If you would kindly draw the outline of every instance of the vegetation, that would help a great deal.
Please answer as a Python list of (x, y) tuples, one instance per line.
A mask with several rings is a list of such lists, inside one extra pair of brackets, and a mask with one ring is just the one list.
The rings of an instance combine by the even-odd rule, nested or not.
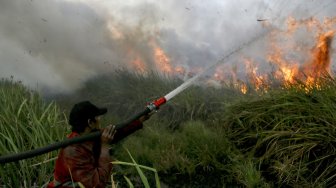
[(227, 112), (224, 120), (226, 132), (232, 143), (241, 151), (245, 154), (254, 158), (265, 178), (270, 181), (277, 180), (273, 183), (278, 186), (293, 186), (298, 185), (316, 187), (329, 187), (336, 184), (336, 153), (335, 149), (336, 145), (336, 120), (336, 101), (335, 97), (336, 91), (336, 85), (334, 80), (327, 80), (322, 88), (307, 91), (299, 87), (291, 88), (287, 90), (275, 91), (267, 95), (239, 103), (230, 107)]
[[(63, 139), (66, 129), (63, 116), (55, 103), (46, 104), (39, 96), (38, 94), (26, 88), (19, 82), (15, 82), (11, 79), (2, 79), (0, 82), (0, 91), (1, 95), (0, 100), (0, 155), (15, 153), (41, 147), (59, 140)], [(51, 160), (56, 156), (57, 152), (54, 152), (34, 158), (13, 163), (8, 163), (4, 165), (0, 165), (0, 185), (6, 185), (10, 187), (31, 187), (32, 185), (36, 185), (40, 186), (46, 183), (52, 176), (53, 164), (47, 161)]]
[[(155, 181), (156, 188), (161, 188), (160, 180), (156, 169), (141, 165), (137, 164), (137, 163), (127, 149), (126, 150), (127, 152), (132, 161), (132, 163), (123, 162), (121, 161), (115, 161), (111, 163), (114, 165), (123, 165), (135, 167), (143, 184), (146, 187), (144, 188), (149, 188), (150, 186), (147, 178), (144, 174), (142, 169), (149, 170), (147, 171), (151, 171), (154, 173)], [(124, 177), (127, 182), (130, 188), (134, 187), (133, 183), (125, 176)], [(117, 185), (113, 184), (113, 186), (115, 186)], [(113, 181), (112, 183), (114, 183)]]
[[(336, 101), (334, 97), (336, 93), (336, 85), (334, 80), (329, 78), (320, 87), (307, 90), (303, 83), (286, 89), (275, 89), (261, 95), (251, 93), (244, 95), (230, 88), (217, 89), (201, 86), (193, 86), (165, 105), (145, 123), (145, 128), (114, 146), (114, 158), (125, 162), (122, 164), (139, 164), (154, 168), (159, 175), (161, 183), (173, 187), (253, 187), (329, 187), (336, 184), (335, 132), (336, 120)], [(0, 85), (0, 90), (7, 99), (0, 99), (3, 106), (0, 116), (1, 134), (6, 136), (0, 138), (0, 154), (20, 151), (44, 145), (64, 137), (65, 127), (65, 119), (58, 109), (58, 105), (67, 113), (72, 104), (81, 100), (90, 100), (99, 105), (108, 107), (109, 111), (105, 118), (105, 123), (112, 122), (117, 123), (141, 109), (147, 103), (162, 96), (183, 82), (182, 81), (152, 73), (141, 75), (119, 70), (113, 74), (96, 77), (86, 82), (82, 89), (71, 94), (49, 97), (57, 100), (57, 107), (54, 103), (46, 104), (34, 93), (29, 91), (20, 84), (12, 81), (3, 80)], [(1, 184), (12, 185), (16, 181), (18, 186), (28, 187), (36, 182), (39, 186), (43, 184), (39, 179), (49, 179), (52, 174), (53, 162), (40, 165), (41, 173), (31, 165), (55, 157), (55, 152), (49, 156), (45, 155), (17, 163), (1, 166)], [(129, 186), (131, 181), (135, 188), (143, 184), (145, 175), (150, 185), (155, 187), (158, 181), (151, 172), (143, 172), (140, 179), (133, 166), (115, 165), (115, 177), (121, 186)], [(8, 125), (15, 125), (23, 130), (7, 133), (12, 127)], [(128, 149), (132, 156), (130, 161), (129, 154), (124, 148)], [(20, 177), (15, 174), (22, 170)], [(33, 135), (39, 135), (39, 137), (29, 138)], [(37, 130), (24, 130), (28, 128)]]

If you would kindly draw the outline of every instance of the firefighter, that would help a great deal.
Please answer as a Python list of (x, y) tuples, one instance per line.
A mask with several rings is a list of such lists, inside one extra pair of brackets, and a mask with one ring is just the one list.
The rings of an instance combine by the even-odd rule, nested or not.
[(142, 116), (142, 117), (117, 131), (114, 125), (110, 125), (102, 129), (101, 128), (101, 120), (102, 115), (106, 114), (107, 110), (106, 108), (99, 108), (87, 100), (74, 105), (69, 116), (69, 124), (71, 125), (72, 131), (68, 136), (68, 138), (72, 138), (88, 134), (95, 131), (102, 131), (102, 135), (99, 139), (71, 145), (61, 149), (55, 164), (54, 175), (54, 180), (48, 184), (47, 188), (62, 187), (79, 187), (79, 182), (87, 188), (92, 187), (99, 188), (105, 186), (110, 177), (112, 168), (111, 157), (109, 153), (110, 143), (116, 142), (142, 128), (143, 126), (142, 122), (148, 119), (149, 115)]

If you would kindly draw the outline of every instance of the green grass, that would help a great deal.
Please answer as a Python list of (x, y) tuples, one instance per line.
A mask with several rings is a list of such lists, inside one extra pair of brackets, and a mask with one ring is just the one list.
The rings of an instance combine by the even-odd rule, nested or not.
[[(155, 181), (156, 188), (161, 188), (160, 180), (156, 169), (150, 167), (137, 164), (137, 163), (132, 156), (128, 150), (126, 149), (127, 152), (132, 161), (131, 163), (127, 162), (119, 161), (115, 161), (111, 163), (114, 165), (122, 165), (135, 167), (137, 172), (138, 173), (143, 184), (145, 188), (149, 188), (150, 186), (147, 178), (144, 173), (142, 169), (150, 171), (154, 173)], [(129, 187), (134, 187), (133, 183), (130, 180), (130, 179), (125, 176), (124, 177), (127, 182)]]
[[(21, 152), (39, 147), (41, 147), (54, 142), (60, 140), (64, 137), (65, 127), (64, 119), (55, 103), (44, 103), (42, 99), (34, 92), (29, 90), (19, 83), (12, 80), (4, 79), (0, 81), (0, 102), (1, 106), (0, 111), (0, 154), (2, 155)], [(38, 185), (42, 185), (48, 181), (52, 175), (52, 169), (53, 163), (41, 163), (41, 162), (50, 160), (56, 156), (56, 152), (52, 152), (38, 157), (13, 163), (8, 163), (4, 165), (0, 165), (0, 185), (5, 185), (11, 187), (30, 187), (35, 184)]]
[(326, 84), (321, 90), (313, 89), (308, 92), (303, 89), (292, 88), (285, 90), (273, 91), (267, 95), (252, 99), (243, 101), (232, 106), (225, 112), (224, 125), (232, 142), (243, 152), (247, 155), (251, 155), (256, 158), (256, 163), (261, 166), (261, 169), (268, 180), (276, 180), (276, 185), (289, 186), (305, 185), (314, 187), (335, 185), (336, 181), (335, 171), (336, 173), (336, 144), (335, 140), (336, 134), (336, 102), (335, 98), (336, 90), (335, 80), (327, 80)]

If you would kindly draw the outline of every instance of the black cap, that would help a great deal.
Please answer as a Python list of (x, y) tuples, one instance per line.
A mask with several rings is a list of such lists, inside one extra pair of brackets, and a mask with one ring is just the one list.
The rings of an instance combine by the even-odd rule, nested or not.
[(69, 124), (72, 125), (78, 125), (78, 124), (83, 122), (87, 122), (88, 119), (93, 118), (96, 116), (102, 115), (106, 113), (107, 112), (107, 108), (99, 108), (88, 101), (84, 101), (74, 105), (70, 113), (69, 120)]

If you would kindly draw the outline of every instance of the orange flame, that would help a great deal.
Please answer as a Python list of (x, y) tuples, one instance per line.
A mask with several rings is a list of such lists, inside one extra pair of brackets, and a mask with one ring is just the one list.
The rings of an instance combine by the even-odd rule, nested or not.
[[(322, 22), (315, 18), (311, 18), (304, 20), (297, 20), (290, 16), (287, 20), (287, 31), (281, 31), (275, 30), (269, 34), (270, 42), (270, 51), (267, 56), (267, 61), (274, 65), (276, 69), (273, 72), (273, 78), (280, 82), (284, 87), (292, 86), (299, 83), (305, 83), (304, 89), (308, 91), (314, 88), (321, 88), (319, 81), (322, 76), (331, 75), (330, 65), (331, 63), (331, 43), (336, 31), (333, 27), (336, 25), (336, 18), (327, 18)], [(250, 59), (245, 59), (245, 69), (249, 82), (255, 91), (259, 91), (266, 92), (270, 86), (271, 82), (266, 74), (259, 73), (259, 67)], [(298, 44), (293, 45), (294, 37), (296, 33), (302, 27), (306, 28), (306, 31), (316, 36), (316, 42), (312, 49), (311, 53), (303, 50), (308, 48), (302, 44), (299, 46)], [(230, 74), (232, 74), (235, 81), (235, 87), (239, 89), (242, 93), (246, 93), (248, 86), (244, 83), (239, 83), (237, 80), (235, 70)], [(296, 59), (292, 57), (297, 52), (304, 54), (304, 56)], [(222, 76), (217, 73), (214, 76), (215, 79), (222, 79)]]
[(180, 66), (176, 66), (175, 68), (175, 72), (179, 74), (180, 75), (185, 75), (186, 73), (186, 69), (184, 67)]
[(330, 66), (330, 52), (331, 44), (335, 31), (329, 31), (327, 32), (319, 35), (317, 40), (317, 44), (313, 50), (312, 54), (312, 58), (311, 62), (307, 64), (303, 67), (303, 71), (307, 78), (305, 83), (308, 88), (313, 88), (314, 86), (319, 89), (320, 89), (319, 78), (323, 77), (321, 76), (331, 75)]
[(240, 87), (240, 91), (244, 94), (246, 94), (248, 90), (247, 87), (248, 86), (244, 83), (242, 83)]
[(146, 66), (144, 62), (138, 57), (133, 61), (132, 60), (131, 64), (135, 70), (139, 72), (140, 73), (145, 73), (146, 71)]
[(156, 63), (158, 68), (163, 72), (166, 73), (172, 73), (173, 71), (173, 69), (170, 63), (170, 61), (166, 54), (165, 53), (160, 47), (156, 47), (154, 50), (154, 54), (155, 60)]
[[(237, 75), (237, 67), (233, 67), (232, 70), (225, 68), (217, 68), (210, 79), (219, 84), (230, 84), (236, 89), (246, 94), (250, 89), (260, 92), (267, 92), (274, 80), (283, 87), (293, 86), (299, 82), (305, 84), (307, 91), (313, 88), (320, 88), (319, 80), (322, 76), (331, 75), (330, 65), (331, 63), (331, 43), (336, 32), (335, 28), (336, 22), (336, 18), (326, 18), (322, 21), (316, 18), (312, 17), (308, 19), (298, 20), (290, 16), (287, 20), (287, 27), (286, 31), (274, 30), (269, 34), (269, 50), (265, 59), (270, 63), (273, 69), (272, 75), (262, 72), (264, 67), (258, 67), (254, 60), (250, 58), (244, 58), (246, 77), (249, 83), (245, 83), (238, 78), (241, 74)], [(163, 49), (159, 46), (158, 42), (155, 38), (151, 38), (148, 44), (152, 51), (150, 51), (150, 58), (138, 50), (125, 46), (129, 51), (130, 60), (128, 66), (144, 74), (150, 67), (142, 60), (150, 60), (159, 72), (167, 74), (181, 75), (191, 77), (203, 70), (199, 67), (191, 67), (187, 69), (182, 65), (173, 65), (170, 58)], [(116, 40), (125, 40), (125, 36), (112, 24), (108, 24), (108, 28), (111, 33), (111, 37)], [(296, 38), (299, 34), (302, 39), (301, 32), (307, 32), (307, 42), (299, 43), (295, 43)], [(310, 40), (315, 38), (315, 44), (312, 44)], [(312, 49), (309, 52), (308, 48)], [(271, 81), (270, 76), (273, 76)]]
[(265, 75), (258, 75), (258, 67), (255, 65), (253, 63), (251, 59), (245, 59), (245, 63), (247, 71), (248, 71), (247, 73), (249, 78), (249, 82), (254, 85), (254, 87), (256, 91), (260, 91), (262, 90), (266, 91), (268, 87), (267, 80), (267, 76)]
[(314, 49), (312, 54), (313, 58), (312, 57), (312, 62), (305, 66), (305, 70), (304, 72), (316, 77), (322, 76), (322, 74), (326, 73), (330, 74), (330, 52), (331, 44), (335, 31), (329, 31), (325, 33), (320, 35), (319, 35), (317, 40), (318, 40), (317, 44)]
[(173, 68), (170, 62), (170, 60), (169, 58), (163, 50), (163, 49), (160, 48), (155, 40), (156, 39), (151, 39), (149, 43), (153, 48), (153, 51), (154, 61), (156, 65), (156, 68), (163, 73), (165, 73), (172, 74), (174, 69)]

